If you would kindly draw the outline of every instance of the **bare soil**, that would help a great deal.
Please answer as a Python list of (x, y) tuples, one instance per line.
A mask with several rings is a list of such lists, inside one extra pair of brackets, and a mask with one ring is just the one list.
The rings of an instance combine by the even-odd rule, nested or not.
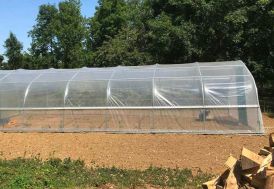
[(22, 132), (90, 132), (94, 131), (138, 133), (143, 132), (143, 133), (160, 132), (174, 132), (181, 131), (199, 133), (199, 132), (216, 133), (216, 131), (227, 133), (240, 132), (244, 133), (259, 132), (257, 120), (257, 108), (251, 108), (247, 110), (249, 115), (246, 124), (239, 120), (239, 109), (211, 109), (209, 115), (205, 121), (201, 121), (199, 117), (201, 113), (199, 109), (181, 109), (167, 110), (163, 109), (157, 110), (63, 110), (16, 111), (3, 111), (2, 124), (0, 124), (0, 131)]
[[(200, 169), (203, 171), (213, 173), (220, 173), (224, 168), (223, 164), (230, 154), (238, 157), (243, 146), (256, 152), (265, 145), (268, 145), (268, 136), (228, 135), (201, 135), (179, 134), (117, 134), (95, 133), (0, 133), (0, 157), (9, 159), (19, 157), (27, 157), (38, 156), (44, 159), (51, 157), (81, 159), (85, 161), (88, 166), (115, 166), (120, 168), (139, 169), (144, 169), (150, 166), (157, 166), (175, 168), (191, 168), (194, 172)], [(267, 133), (274, 131), (274, 118), (263, 115), (264, 123)]]

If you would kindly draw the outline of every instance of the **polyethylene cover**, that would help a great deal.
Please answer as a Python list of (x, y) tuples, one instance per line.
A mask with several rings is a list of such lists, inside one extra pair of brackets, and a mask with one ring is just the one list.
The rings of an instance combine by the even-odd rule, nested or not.
[[(170, 65), (155, 65), (128, 67), (121, 66), (109, 68), (52, 69), (42, 70), (0, 70), (0, 105), (1, 111), (20, 111), (21, 116), (23, 111), (76, 110), (110, 110), (101, 114), (107, 115), (114, 119), (110, 125), (111, 119), (104, 118), (103, 126), (92, 126), (86, 130), (110, 131), (143, 132), (196, 132), (207, 133), (212, 130), (219, 130), (248, 133), (259, 133), (263, 132), (256, 85), (251, 74), (242, 61), (228, 61), (230, 62), (197, 63)], [(193, 122), (203, 122), (203, 126), (192, 127), (184, 126), (188, 123), (174, 123), (166, 128), (155, 124), (156, 115), (170, 119), (175, 116), (186, 117), (193, 117)], [(148, 123), (140, 123), (137, 129), (124, 120), (142, 114), (139, 110), (150, 111)], [(225, 127), (206, 128), (208, 118)], [(62, 118), (62, 129), (66, 128), (64, 118)], [(72, 124), (69, 131), (78, 131)], [(128, 110), (136, 110), (133, 114)], [(121, 123), (127, 127), (120, 127)]]

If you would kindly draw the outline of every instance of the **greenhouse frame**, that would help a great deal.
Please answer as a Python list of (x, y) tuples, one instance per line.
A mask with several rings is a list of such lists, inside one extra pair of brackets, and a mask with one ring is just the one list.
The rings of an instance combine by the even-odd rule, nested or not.
[(199, 63), (154, 65), (138, 66), (121, 66), (106, 68), (53, 69), (37, 70), (0, 70), (0, 131), (7, 132), (93, 132), (97, 131), (119, 133), (189, 133), (212, 134), (260, 134), (264, 132), (256, 85), (253, 76), (242, 61), (228, 61), (224, 62), (207, 62)]

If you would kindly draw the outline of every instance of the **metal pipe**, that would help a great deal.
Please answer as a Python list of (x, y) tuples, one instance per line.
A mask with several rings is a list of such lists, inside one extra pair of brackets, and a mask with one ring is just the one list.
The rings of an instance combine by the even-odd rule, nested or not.
[(211, 106), (204, 105), (206, 106), (132, 106), (126, 107), (128, 106), (120, 107), (45, 107), (32, 107), (12, 108), (0, 108), (0, 111), (12, 111), (27, 110), (31, 111), (32, 110), (121, 110), (128, 110), (126, 109), (132, 110), (136, 110), (141, 109), (139, 110), (146, 109), (199, 109), (203, 108), (214, 109), (236, 108), (259, 108), (259, 105), (223, 105), (215, 106), (209, 105)]

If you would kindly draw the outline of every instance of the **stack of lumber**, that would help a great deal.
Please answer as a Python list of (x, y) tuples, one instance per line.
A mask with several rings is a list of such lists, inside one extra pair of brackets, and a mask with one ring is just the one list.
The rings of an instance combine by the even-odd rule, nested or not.
[(226, 168), (222, 174), (216, 178), (207, 182), (203, 184), (203, 189), (274, 189), (274, 132), (269, 137), (269, 146), (263, 147), (257, 154), (245, 148), (242, 149), (241, 155), (239, 160), (231, 156), (228, 159), (225, 163)]

